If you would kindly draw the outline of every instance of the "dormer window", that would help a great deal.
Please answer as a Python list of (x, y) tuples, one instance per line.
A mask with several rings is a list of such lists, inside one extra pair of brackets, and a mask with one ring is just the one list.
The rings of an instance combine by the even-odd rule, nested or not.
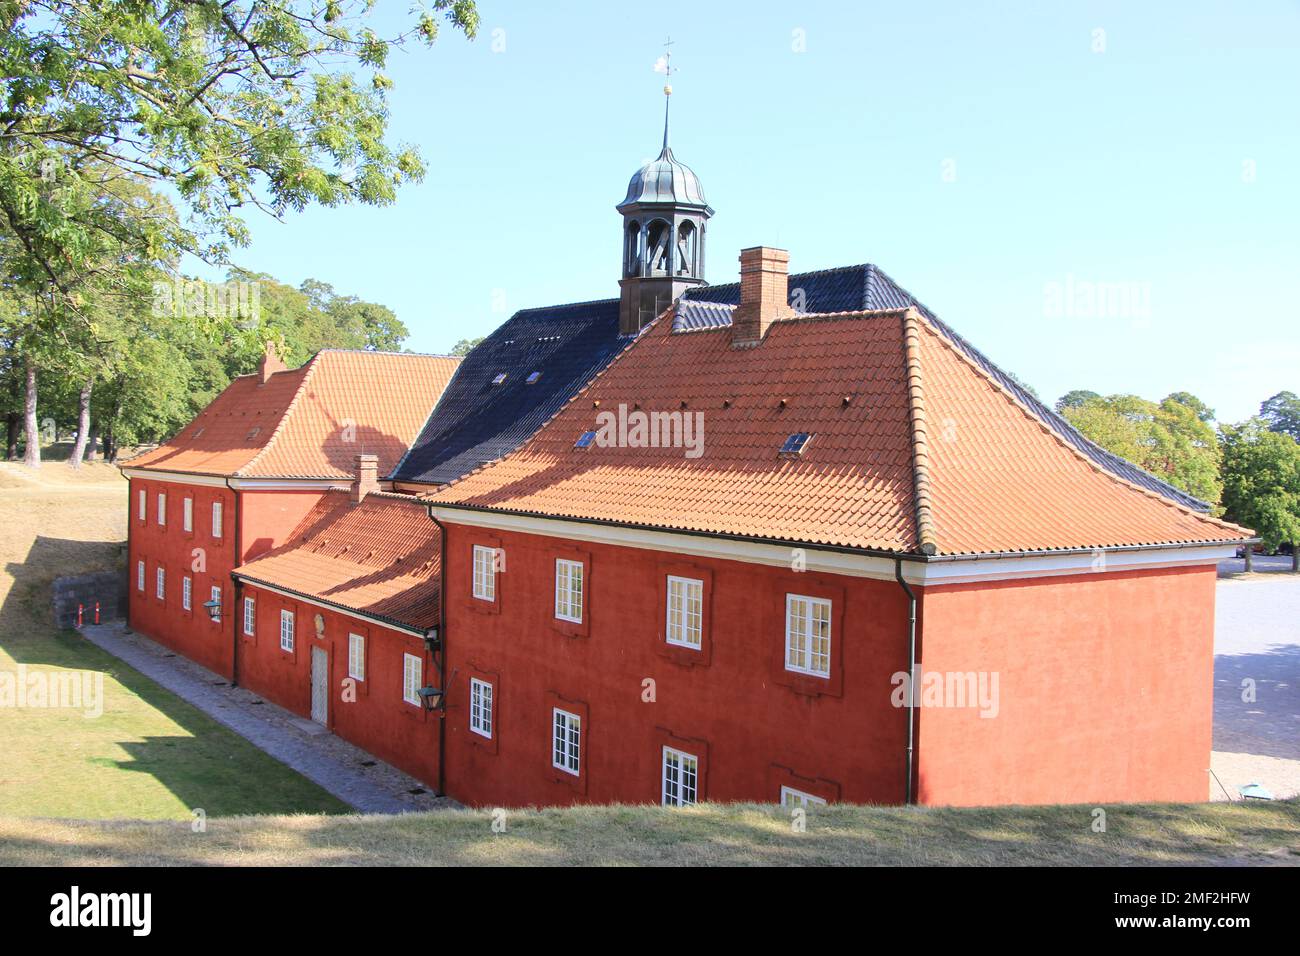
[(533, 371), (528, 376), (526, 380), (526, 384), (533, 385), (539, 381), (542, 373), (539, 371)]
[(493, 386), (500, 386), (507, 380), (507, 373), (500, 373), (493, 378), (492, 383)]
[(576, 440), (575, 447), (581, 449), (585, 449), (589, 447), (596, 437), (596, 431), (586, 431)]
[(779, 455), (783, 457), (799, 457), (803, 452), (812, 436), (811, 433), (795, 433), (790, 435), (782, 446), (779, 451)]
[(260, 426), (252, 428), (247, 434), (246, 440), (252, 440), (257, 437), (261, 430)]

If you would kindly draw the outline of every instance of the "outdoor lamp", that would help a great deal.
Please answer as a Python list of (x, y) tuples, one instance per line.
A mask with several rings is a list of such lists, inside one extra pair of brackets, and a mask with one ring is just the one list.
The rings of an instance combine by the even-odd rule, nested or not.
[(421, 699), (425, 710), (429, 712), (440, 710), (443, 704), (444, 696), (443, 691), (432, 686), (425, 686), (418, 689), (417, 693)]
[(203, 604), (203, 607), (206, 608), (212, 620), (216, 621), (220, 620), (222, 604), (221, 600), (213, 599)]

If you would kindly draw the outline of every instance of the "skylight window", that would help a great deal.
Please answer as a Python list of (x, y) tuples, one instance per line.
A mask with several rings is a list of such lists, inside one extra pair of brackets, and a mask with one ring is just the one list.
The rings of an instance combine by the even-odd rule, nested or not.
[(536, 384), (540, 378), (542, 373), (539, 371), (533, 371), (528, 376), (526, 380), (526, 384), (531, 385)]
[(586, 431), (578, 438), (575, 444), (576, 448), (584, 449), (589, 447), (595, 439), (596, 431)]
[(811, 433), (795, 433), (790, 435), (780, 449), (779, 454), (783, 456), (798, 456), (802, 454), (806, 446), (812, 437)]
[(506, 381), (507, 377), (507, 373), (500, 373), (493, 378), (492, 383), (494, 386), (498, 386), (502, 384)]

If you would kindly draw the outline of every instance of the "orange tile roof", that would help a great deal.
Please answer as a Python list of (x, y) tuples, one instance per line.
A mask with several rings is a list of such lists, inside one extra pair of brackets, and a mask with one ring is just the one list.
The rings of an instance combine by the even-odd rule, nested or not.
[(328, 491), (283, 545), (236, 568), (234, 573), (244, 580), (269, 585), (386, 622), (426, 631), (438, 623), (439, 613), (440, 532), (419, 500), (408, 496), (379, 492), (368, 494), (361, 503), (352, 503), (349, 491)]
[[(908, 309), (803, 316), (774, 324), (758, 348), (732, 349), (729, 327), (673, 332), (671, 316), (663, 317), (519, 450), (427, 496), (434, 503), (630, 525), (890, 552), (959, 554), (1238, 540), (1249, 536), (1244, 529), (1201, 515), (1102, 470), (1070, 445), (952, 345), (917, 310)], [(580, 433), (598, 429), (597, 415), (621, 406), (628, 411), (703, 413), (703, 454), (689, 459), (682, 448), (573, 447)], [(798, 458), (778, 456), (783, 441), (798, 431), (814, 436)]]
[(321, 350), (300, 368), (274, 373), (264, 385), (255, 374), (237, 377), (204, 411), (166, 443), (125, 463), (126, 467), (232, 477), (335, 478), (352, 476), (356, 454), (377, 454), (379, 474), (385, 474), (397, 463), (428, 417), (461, 361), (452, 357), (342, 350)]

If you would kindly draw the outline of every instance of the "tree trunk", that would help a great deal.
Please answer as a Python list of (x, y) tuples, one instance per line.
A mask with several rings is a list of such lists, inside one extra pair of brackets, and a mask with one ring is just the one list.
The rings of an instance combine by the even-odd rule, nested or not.
[(1300, 543), (1292, 543), (1292, 566), (1291, 571), (1294, 573), (1300, 573)]
[(26, 359), (26, 382), (24, 404), (24, 425), (26, 444), (24, 464), (32, 468), (39, 468), (41, 463), (40, 452), (40, 438), (37, 417), (37, 386), (36, 367), (30, 355)]
[(9, 411), (6, 416), (7, 438), (6, 449), (6, 460), (11, 461), (17, 461), (17, 452), (18, 438), (22, 416), (16, 411)]
[(69, 461), (72, 468), (79, 469), (85, 455), (90, 428), (90, 408), (93, 379), (88, 379), (81, 390), (79, 397), (79, 416), (77, 437)]
[(1253, 568), (1253, 546), (1249, 545), (1245, 545), (1245, 551), (1244, 555), (1245, 563), (1244, 570), (1248, 573), (1252, 572)]
[(86, 449), (85, 460), (90, 461), (95, 460), (97, 450), (99, 426), (97, 422), (91, 424), (88, 443)]

